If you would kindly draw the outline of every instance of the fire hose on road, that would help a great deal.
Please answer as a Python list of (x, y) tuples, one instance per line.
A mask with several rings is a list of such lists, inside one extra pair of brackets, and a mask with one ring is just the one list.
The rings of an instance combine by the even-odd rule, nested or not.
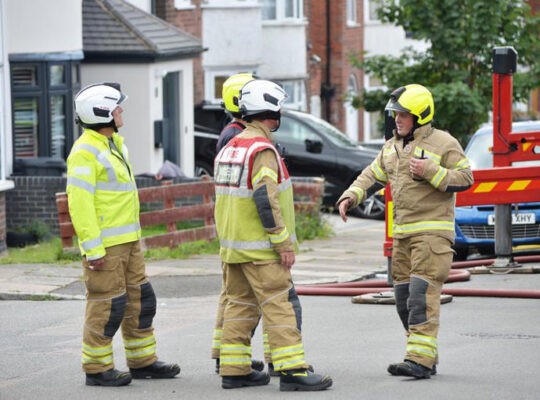
[[(391, 286), (389, 286), (386, 280), (368, 280), (362, 281), (309, 285), (296, 285), (298, 295), (344, 296), (355, 296), (367, 294), (386, 292), (390, 290)], [(442, 294), (457, 296), (503, 297), (518, 298), (540, 299), (540, 290), (506, 289), (453, 288), (444, 288), (442, 290)], [(494, 263), (494, 259), (483, 260), (479, 260), (459, 262), (454, 262), (446, 283), (461, 281), (469, 281), (471, 273), (465, 270), (457, 270), (463, 268), (470, 268), (476, 266), (488, 266)], [(540, 256), (522, 256), (514, 258), (518, 262), (531, 262), (540, 261)]]

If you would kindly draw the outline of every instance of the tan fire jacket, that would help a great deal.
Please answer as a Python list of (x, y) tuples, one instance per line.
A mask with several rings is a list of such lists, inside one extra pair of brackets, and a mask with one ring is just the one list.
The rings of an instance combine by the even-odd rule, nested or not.
[[(346, 198), (352, 198), (354, 208), (365, 199), (367, 189), (377, 182), (391, 184), (391, 193), (394, 204), (392, 212), (393, 236), (399, 238), (428, 233), (440, 235), (453, 241), (455, 236), (454, 221), (455, 192), (464, 191), (472, 185), (473, 179), (469, 163), (459, 142), (448, 133), (434, 128), (429, 124), (414, 130), (414, 139), (404, 147), (402, 138), (394, 131), (394, 137), (386, 142), (377, 157), (357, 178), (338, 200), (338, 204)], [(412, 157), (427, 159), (423, 176), (414, 180), (410, 173), (409, 162)]]

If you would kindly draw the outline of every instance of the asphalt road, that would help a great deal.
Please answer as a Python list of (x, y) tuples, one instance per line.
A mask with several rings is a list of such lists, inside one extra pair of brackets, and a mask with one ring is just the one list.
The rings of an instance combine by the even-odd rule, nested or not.
[[(213, 361), (209, 359), (211, 338), (217, 295), (193, 296), (190, 291), (195, 285), (194, 281), (184, 277), (176, 281), (178, 298), (158, 297), (158, 314), (155, 321), (160, 359), (178, 362), (183, 370), (177, 379), (163, 381), (134, 381), (129, 387), (115, 388), (85, 387), (80, 365), (80, 351), (84, 301), (0, 301), (0, 316), (2, 360), (0, 364), (0, 400), (45, 399), (161, 399), (270, 399), (289, 397), (296, 399), (450, 399), (496, 399), (531, 400), (540, 398), (540, 301), (528, 299), (460, 297), (442, 306), (441, 330), (439, 337), (440, 356), (439, 375), (426, 381), (390, 376), (386, 372), (387, 363), (402, 360), (405, 338), (393, 306), (352, 304), (349, 297), (301, 297), (304, 315), (303, 331), (307, 358), (319, 372), (332, 375), (335, 387), (322, 393), (279, 393), (276, 377), (268, 386), (227, 391), (220, 388), (220, 378), (213, 373)], [(452, 284), (457, 286), (474, 287), (540, 289), (540, 274), (526, 275), (474, 275), (471, 281)], [(114, 342), (117, 368), (125, 368), (121, 339), (118, 334)], [(254, 337), (254, 357), (262, 354), (260, 331)], [(210, 276), (208, 286), (219, 284), (219, 279)]]

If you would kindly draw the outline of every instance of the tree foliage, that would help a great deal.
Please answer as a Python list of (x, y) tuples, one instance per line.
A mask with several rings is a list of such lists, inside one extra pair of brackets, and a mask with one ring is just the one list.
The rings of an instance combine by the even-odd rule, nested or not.
[(358, 54), (351, 56), (351, 62), (366, 73), (379, 79), (388, 90), (363, 91), (354, 103), (359, 104), (368, 111), (378, 111), (383, 110), (391, 90), (409, 83), (419, 83), (429, 88), (434, 95), (437, 127), (447, 130), (462, 139), (473, 132), (481, 123), (487, 122), (492, 100), (492, 50), (498, 46), (513, 46), (518, 53), (518, 71), (514, 76), (514, 100), (526, 102), (531, 90), (540, 86), (540, 15), (533, 15), (526, 1), (500, 0), (378, 0), (379, 5), (378, 14), (381, 21), (400, 26), (414, 38), (428, 43), (428, 48), (424, 53), (406, 47), (398, 57), (385, 55), (381, 56), (362, 55)]

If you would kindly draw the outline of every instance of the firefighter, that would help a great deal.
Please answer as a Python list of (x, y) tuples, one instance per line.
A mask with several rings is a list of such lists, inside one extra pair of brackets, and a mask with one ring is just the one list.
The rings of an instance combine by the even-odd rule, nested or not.
[(393, 91), (387, 104), (385, 110), (393, 113), (396, 125), (392, 138), (387, 141), (371, 165), (365, 169), (342, 195), (337, 203), (341, 217), (346, 221), (346, 212), (366, 199), (366, 190), (376, 182), (384, 184), (389, 183), (394, 204), (393, 213), (393, 247), (391, 271), (398, 314), (407, 333), (406, 355), (403, 362), (389, 365), (388, 372), (393, 375), (411, 376), (417, 378), (428, 378), (436, 373), (435, 365), (438, 358), (437, 338), (439, 325), (440, 297), (442, 286), (448, 275), (453, 256), (455, 193), (469, 188), (474, 183), (469, 163), (458, 141), (448, 133), (432, 127), (434, 104), (431, 92), (420, 84), (410, 84)]
[(296, 390), (305, 391), (326, 389), (332, 385), (332, 378), (312, 373), (305, 361), (301, 331), (301, 307), (292, 279), (290, 270), (295, 262), (296, 243), (292, 186), (288, 172), (279, 154), (271, 141), (271, 132), (279, 129), (281, 106), (288, 96), (280, 86), (268, 80), (252, 80), (242, 88), (239, 105), (247, 128), (230, 141), (216, 156), (214, 174), (216, 189), (215, 219), (219, 239), (227, 302), (224, 315), (223, 334), (221, 341), (220, 370), (222, 385), (225, 389), (269, 384), (269, 374), (251, 369), (251, 333), (258, 323), (260, 308), (275, 371), (280, 372), (280, 391)]
[(216, 154), (234, 137), (245, 129), (245, 121), (242, 120), (242, 115), (239, 108), (239, 98), (241, 88), (248, 82), (256, 78), (252, 73), (240, 73), (231, 76), (223, 83), (222, 94), (223, 106), (227, 114), (232, 117), (232, 121), (225, 126), (220, 133), (216, 147)]
[[(139, 203), (137, 189), (124, 140), (117, 132), (123, 124), (121, 103), (126, 99), (118, 83), (102, 83), (85, 87), (75, 96), (75, 109), (78, 123), (85, 129), (80, 138), (75, 142), (67, 161), (67, 193), (70, 214), (83, 258), (83, 272), (87, 295), (82, 350), (82, 366), (86, 376), (86, 384), (94, 386), (121, 386), (129, 384), (132, 379), (155, 378), (172, 378), (180, 372), (180, 366), (158, 361), (152, 323), (156, 310), (156, 296), (146, 275), (143, 254), (140, 246), (141, 230), (139, 222)], [(114, 368), (112, 338), (121, 325), (126, 358), (130, 372), (121, 372)]]
[[(240, 73), (229, 77), (223, 84), (222, 93), (223, 106), (226, 113), (233, 119), (221, 131), (216, 147), (216, 154), (234, 137), (240, 133), (245, 129), (245, 121), (242, 120), (242, 115), (239, 108), (240, 89), (248, 82), (256, 78), (252, 73)], [(211, 357), (216, 360), (215, 372), (220, 373), (220, 346), (223, 329), (223, 316), (225, 307), (227, 300), (225, 290), (225, 284), (222, 280), (222, 288), (219, 299), (215, 325), (213, 331), (213, 335)], [(269, 365), (269, 371), (272, 367), (270, 356), (268, 352), (267, 335), (263, 333), (265, 354), (265, 360)], [(259, 360), (252, 360), (252, 368), (261, 371), (264, 369), (264, 363)]]

